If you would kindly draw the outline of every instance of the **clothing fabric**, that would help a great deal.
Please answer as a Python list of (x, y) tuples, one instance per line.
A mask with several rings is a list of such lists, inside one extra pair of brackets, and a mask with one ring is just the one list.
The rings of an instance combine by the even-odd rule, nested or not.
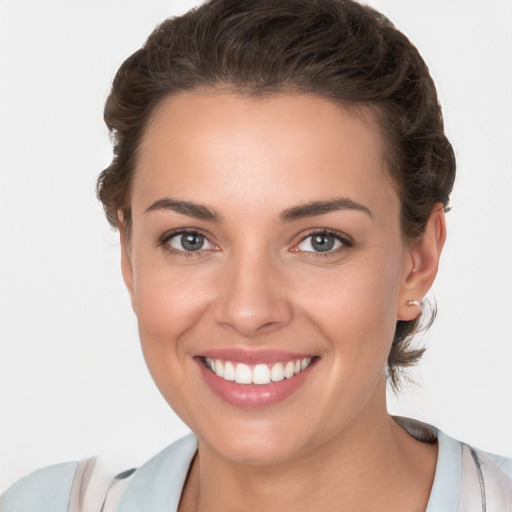
[[(120, 512), (176, 512), (188, 471), (197, 449), (197, 438), (191, 433), (171, 445), (136, 470), (129, 470), (107, 481), (98, 476), (95, 483), (91, 475), (85, 476), (87, 469), (86, 465), (75, 462), (60, 464), (37, 471), (17, 482), (1, 498), (0, 512), (39, 512), (43, 510), (54, 512), (65, 512), (78, 510), (85, 512), (115, 511)], [(450, 437), (432, 426), (406, 418), (395, 418), (412, 436), (425, 442), (438, 442), (438, 457), (434, 481), (426, 512), (512, 512), (512, 460), (475, 449)], [(88, 491), (94, 492), (95, 485), (102, 491), (81, 509), (78, 503)]]

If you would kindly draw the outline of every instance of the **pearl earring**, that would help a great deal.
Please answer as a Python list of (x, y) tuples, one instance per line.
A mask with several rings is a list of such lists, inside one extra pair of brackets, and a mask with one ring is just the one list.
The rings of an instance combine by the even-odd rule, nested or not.
[(414, 300), (407, 300), (406, 303), (406, 305), (411, 306), (415, 306), (421, 309), (421, 305), (420, 301)]

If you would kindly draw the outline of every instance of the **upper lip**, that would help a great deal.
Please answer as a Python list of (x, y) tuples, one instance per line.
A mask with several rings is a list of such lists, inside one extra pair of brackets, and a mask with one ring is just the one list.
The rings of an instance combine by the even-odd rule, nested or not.
[(218, 349), (210, 349), (199, 353), (194, 357), (198, 357), (224, 360), (252, 365), (257, 364), (272, 364), (274, 363), (315, 357), (314, 355), (303, 353), (293, 352), (271, 349), (250, 350), (241, 348), (220, 348)]

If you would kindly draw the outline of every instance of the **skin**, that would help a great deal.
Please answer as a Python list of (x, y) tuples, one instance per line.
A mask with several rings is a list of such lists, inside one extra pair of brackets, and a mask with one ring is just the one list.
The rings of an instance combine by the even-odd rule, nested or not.
[[(168, 403), (196, 434), (200, 444), (182, 496), (180, 510), (269, 511), (365, 510), (421, 511), (426, 507), (435, 471), (437, 447), (416, 441), (392, 420), (386, 411), (385, 366), (397, 319), (411, 320), (420, 313), (416, 306), (407, 305), (407, 300), (421, 300), (434, 280), (445, 235), (443, 208), (435, 207), (422, 239), (407, 242), (399, 229), (400, 201), (384, 166), (384, 144), (368, 110), (349, 111), (315, 95), (277, 95), (261, 100), (223, 92), (198, 91), (175, 95), (163, 101), (149, 123), (142, 144), (131, 193), (132, 229), (128, 237), (120, 221), (123, 274), (137, 318), (144, 356), (154, 380)], [(215, 395), (203, 379), (194, 356), (207, 349), (232, 347), (254, 350), (270, 348), (312, 354), (319, 358), (296, 393), (276, 405), (250, 409), (228, 404)], [(283, 211), (316, 201), (327, 201), (341, 197), (349, 199), (371, 212), (348, 208), (282, 222)], [(215, 211), (222, 221), (202, 219), (165, 208), (146, 209), (163, 198), (196, 203)], [(308, 236), (313, 231), (333, 231), (351, 243), (338, 242), (332, 252), (316, 253)], [(193, 229), (205, 235), (205, 244), (200, 252), (184, 251), (179, 235), (163, 240), (170, 230)]]

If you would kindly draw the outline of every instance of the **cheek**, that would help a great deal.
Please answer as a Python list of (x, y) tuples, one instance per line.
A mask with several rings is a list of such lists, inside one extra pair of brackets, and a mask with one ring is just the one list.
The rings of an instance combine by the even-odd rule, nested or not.
[[(141, 264), (134, 276), (134, 292), (133, 303), (138, 322), (141, 345), (147, 365), (157, 384), (175, 386), (180, 380), (184, 364), (190, 364), (186, 357), (194, 350), (194, 338), (188, 335), (206, 315), (211, 295), (211, 288), (200, 272), (187, 269), (178, 271), (169, 266)], [(173, 371), (173, 380), (168, 380), (169, 370)]]
[(153, 260), (159, 258), (142, 256), (136, 262), (134, 276), (134, 308), (141, 328), (153, 337), (157, 339), (162, 337), (166, 338), (175, 337), (188, 328), (195, 317), (199, 318), (203, 312), (208, 302), (211, 287), (208, 283), (208, 278), (201, 270), (194, 266), (177, 267)]
[(178, 272), (160, 267), (143, 266), (140, 272), (134, 276), (134, 309), (137, 317), (140, 341), (144, 358), (149, 371), (158, 389), (174, 411), (188, 424), (193, 424), (189, 404), (191, 392), (189, 375), (196, 371), (195, 364), (190, 355), (195, 349), (193, 331), (206, 315), (210, 292), (205, 282), (189, 272)]
[(399, 255), (389, 256), (381, 253), (380, 257), (357, 260), (327, 274), (321, 280), (316, 277), (302, 279), (293, 293), (301, 299), (299, 306), (302, 313), (323, 331), (323, 335), (330, 341), (333, 357), (339, 359), (337, 363), (353, 369), (385, 364), (393, 338), (396, 325), (396, 304), (400, 286), (401, 267)]

